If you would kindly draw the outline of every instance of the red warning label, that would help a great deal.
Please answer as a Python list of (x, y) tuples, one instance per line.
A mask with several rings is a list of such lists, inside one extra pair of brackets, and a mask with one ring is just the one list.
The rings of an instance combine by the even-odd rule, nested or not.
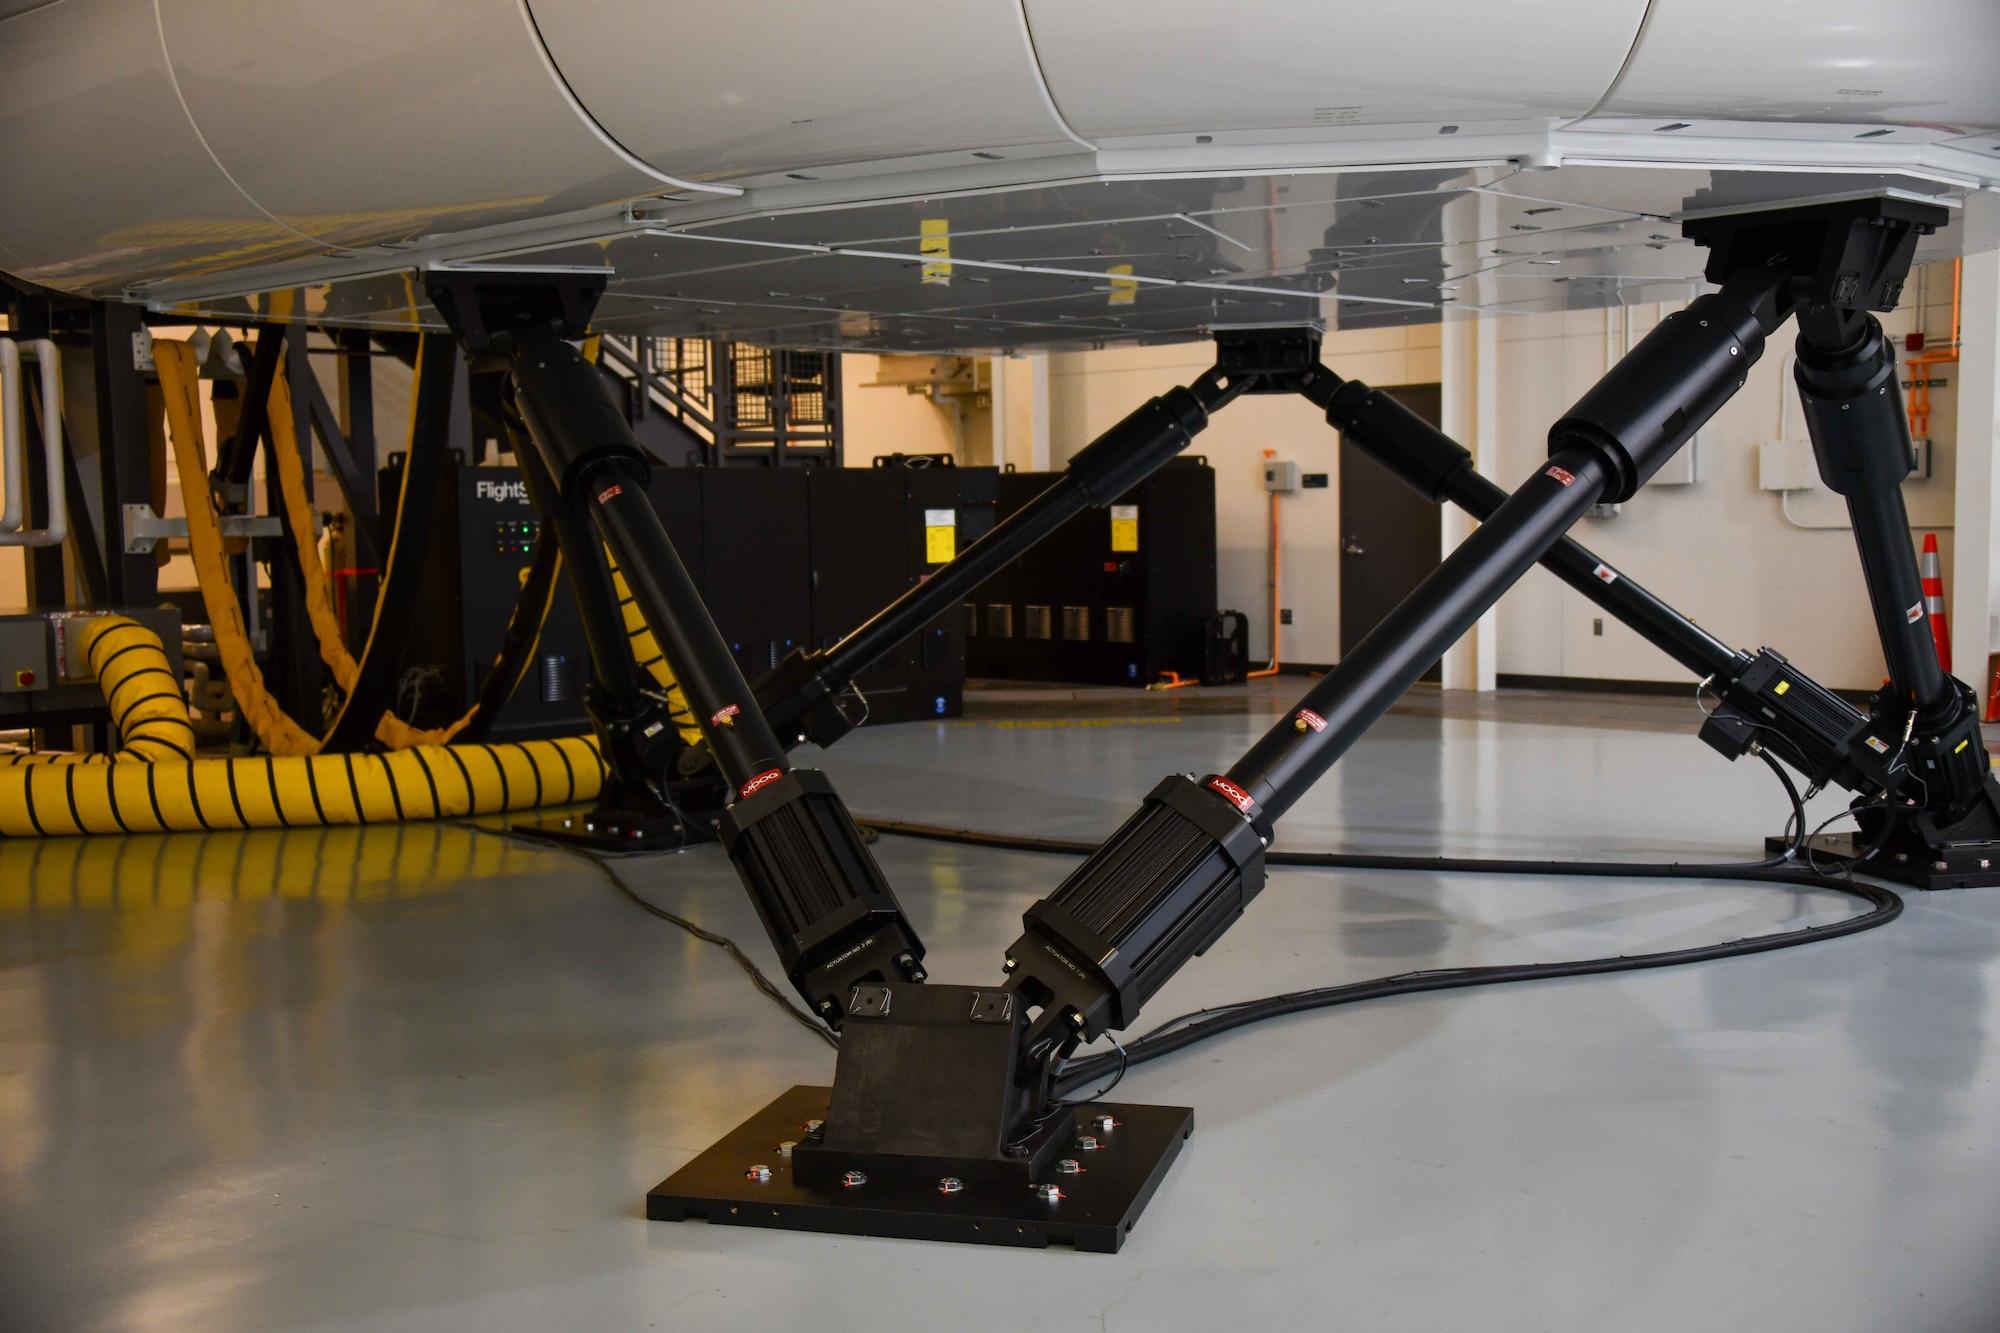
[(711, 726), (733, 726), (733, 719), (740, 714), (740, 708), (734, 704), (729, 704), (719, 710), (710, 717), (709, 722)]
[(1619, 577), (1617, 572), (1604, 564), (1600, 563), (1595, 566), (1593, 573), (1596, 578), (1607, 584), (1614, 583)]
[(1575, 475), (1558, 465), (1552, 465), (1546, 468), (1544, 474), (1556, 480), (1567, 488), (1575, 482)]
[(739, 796), (745, 798), (783, 776), (783, 770), (777, 769), (771, 769), (759, 774), (748, 781), (739, 789)]
[(597, 495), (596, 499), (598, 503), (602, 504), (622, 494), (622, 485), (613, 484)]
[(1217, 776), (1208, 779), (1204, 785), (1226, 798), (1241, 811), (1248, 814), (1254, 803), (1250, 795), (1237, 785), (1223, 777)]
[(1301, 708), (1297, 714), (1297, 719), (1312, 729), (1315, 733), (1323, 731), (1327, 725), (1326, 720), (1320, 715), (1309, 709)]

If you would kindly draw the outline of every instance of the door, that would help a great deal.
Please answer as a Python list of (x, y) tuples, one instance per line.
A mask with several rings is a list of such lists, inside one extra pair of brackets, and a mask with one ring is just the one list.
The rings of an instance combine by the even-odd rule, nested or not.
[[(1340, 506), (1342, 549), (1340, 568), (1341, 650), (1343, 658), (1441, 562), (1441, 520), (1439, 508), (1343, 438), (1341, 446)], [(1391, 388), (1384, 391), (1432, 425), (1440, 424), (1441, 386), (1432, 384)], [(1421, 679), (1434, 682), (1441, 680), (1440, 665), (1434, 662)]]

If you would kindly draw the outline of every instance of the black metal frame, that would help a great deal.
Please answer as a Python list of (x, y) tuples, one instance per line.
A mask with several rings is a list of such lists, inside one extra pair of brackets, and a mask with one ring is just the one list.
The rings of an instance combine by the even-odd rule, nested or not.
[[(636, 427), (657, 410), (687, 428), (700, 441), (700, 464), (708, 466), (842, 466), (844, 438), (839, 352), (762, 347), (718, 338), (665, 338), (641, 336), (629, 342), (607, 334), (599, 339), (599, 359), (627, 385), (625, 408), (628, 423)], [(818, 411), (799, 410), (802, 384), (820, 404)], [(660, 352), (672, 344), (675, 365), (664, 365)], [(755, 378), (746, 377), (746, 367), (757, 367)], [(745, 409), (762, 402), (762, 412)]]

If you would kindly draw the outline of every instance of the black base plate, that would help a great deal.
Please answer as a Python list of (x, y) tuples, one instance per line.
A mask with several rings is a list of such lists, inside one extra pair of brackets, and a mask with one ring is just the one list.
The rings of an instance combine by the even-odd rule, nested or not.
[[(1854, 860), (1860, 851), (1854, 833), (1823, 834), (1810, 839), (1811, 864), (1821, 870), (1837, 872), (1851, 867), (1868, 876), (1924, 890), (1943, 890), (2000, 886), (2000, 848), (1955, 846), (1929, 853), (1880, 851), (1864, 863)], [(1785, 837), (1766, 837), (1766, 852), (1777, 855), (1792, 845)], [(1802, 851), (1799, 861), (1806, 862)]]
[(592, 812), (573, 815), (511, 821), (509, 831), (520, 836), (603, 853), (645, 853), (676, 850), (689, 845), (711, 840), (683, 828), (679, 821), (670, 817), (635, 818), (629, 815)]
[[(803, 1138), (805, 1122), (826, 1117), (831, 1088), (801, 1085), (786, 1092), (647, 1194), (647, 1217), (658, 1222), (703, 1219), (718, 1224), (1040, 1248), (1067, 1243), (1082, 1251), (1116, 1253), (1193, 1129), (1193, 1112), (1189, 1108), (1093, 1103), (1077, 1112), (1082, 1122), (1107, 1113), (1118, 1124), (1108, 1131), (1087, 1130), (1103, 1145), (1095, 1151), (1077, 1150), (1072, 1156), (1085, 1168), (1078, 1174), (1050, 1174), (1063, 1197), (1049, 1202), (1030, 1190), (969, 1183), (959, 1192), (944, 1193), (938, 1179), (873, 1178), (854, 1188), (810, 1188), (796, 1184), (778, 1144)], [(770, 1179), (760, 1181), (747, 1174), (755, 1166), (769, 1167)]]

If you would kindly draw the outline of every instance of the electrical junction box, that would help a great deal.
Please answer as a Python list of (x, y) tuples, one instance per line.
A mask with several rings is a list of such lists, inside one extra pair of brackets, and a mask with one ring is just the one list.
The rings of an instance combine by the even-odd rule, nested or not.
[(1299, 464), (1294, 460), (1267, 460), (1264, 465), (1264, 488), (1267, 492), (1282, 493), (1293, 493), (1299, 489)]
[(50, 635), (47, 622), (39, 616), (12, 618), (0, 622), (0, 694), (47, 690), (53, 682), (50, 657)]
[(1776, 491), (1814, 490), (1819, 484), (1817, 464), (1811, 445), (1807, 442), (1785, 441), (1765, 441), (1758, 446), (1758, 484), (1761, 489)]

